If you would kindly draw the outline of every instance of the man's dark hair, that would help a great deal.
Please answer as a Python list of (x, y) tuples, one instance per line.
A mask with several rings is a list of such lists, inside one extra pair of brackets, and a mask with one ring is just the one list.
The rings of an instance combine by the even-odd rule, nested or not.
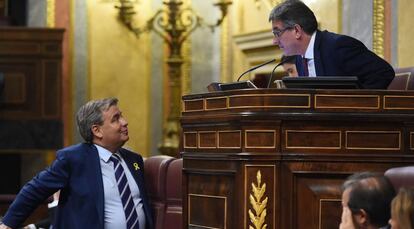
[(365, 211), (367, 214), (371, 224), (380, 227), (387, 225), (391, 215), (391, 207), (390, 209), (391, 202), (395, 195), (395, 191), (393, 187), (391, 182), (384, 176), (374, 176), (366, 178), (357, 180), (350, 185), (350, 189), (349, 197), (348, 206), (353, 214), (357, 213), (361, 209)]
[(358, 172), (349, 176), (345, 181), (342, 186), (342, 192), (349, 188), (353, 185), (359, 181), (363, 179), (374, 177), (378, 177), (383, 176), (383, 174), (371, 172)]
[(273, 8), (269, 16), (269, 21), (280, 21), (284, 24), (285, 28), (292, 28), (296, 24), (300, 25), (306, 33), (310, 35), (317, 30), (317, 21), (315, 16), (311, 9), (305, 5), (302, 1), (296, 0), (287, 0)]

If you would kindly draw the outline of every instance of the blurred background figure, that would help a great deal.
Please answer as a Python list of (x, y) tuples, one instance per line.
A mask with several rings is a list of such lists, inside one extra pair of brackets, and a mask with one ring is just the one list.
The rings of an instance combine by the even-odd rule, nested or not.
[(414, 229), (414, 188), (401, 188), (398, 193), (396, 197), (392, 200), (391, 207), (391, 218), (388, 223), (391, 225), (391, 229)]
[(295, 56), (288, 56), (282, 55), (281, 62), (285, 62), (284, 63), (282, 66), (285, 72), (287, 72), (290, 77), (297, 77), (298, 75), (297, 69), (296, 66), (296, 60)]
[(380, 174), (368, 173), (358, 173), (349, 177), (343, 184), (342, 203), (343, 210), (341, 220), (340, 229), (382, 229), (389, 228), (388, 221), (391, 215), (390, 210), (391, 202), (395, 195), (394, 189), (390, 181), (384, 176)]

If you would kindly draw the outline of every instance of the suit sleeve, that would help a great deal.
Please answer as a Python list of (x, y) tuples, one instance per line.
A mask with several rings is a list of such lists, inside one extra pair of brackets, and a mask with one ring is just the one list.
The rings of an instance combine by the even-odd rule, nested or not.
[(391, 65), (365, 47), (362, 42), (347, 36), (341, 36), (336, 43), (337, 62), (342, 71), (349, 75), (353, 75), (358, 76), (359, 81), (364, 88), (369, 89), (386, 89), (394, 77), (395, 73)]
[(17, 195), (16, 198), (9, 208), (2, 220), (4, 224), (12, 228), (16, 228), (20, 226), (29, 215), (42, 203), (50, 196), (58, 190), (66, 186), (69, 176), (69, 167), (67, 158), (65, 156), (65, 152), (58, 152), (57, 159), (53, 162), (51, 166), (41, 172), (25, 185)]

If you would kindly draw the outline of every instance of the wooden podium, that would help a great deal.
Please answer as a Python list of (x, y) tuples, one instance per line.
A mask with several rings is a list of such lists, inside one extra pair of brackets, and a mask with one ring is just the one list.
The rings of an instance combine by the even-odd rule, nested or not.
[(356, 172), (365, 171), (384, 172), (387, 168), (409, 165), (414, 163), (414, 91), (352, 90), (336, 90), (248, 89), (232, 91), (189, 95), (183, 97), (183, 108), (181, 121), (183, 132), (183, 211), (185, 228), (216, 228), (239, 229), (260, 228), (297, 229), (327, 229), (338, 228), (341, 214), (341, 185), (346, 177)]

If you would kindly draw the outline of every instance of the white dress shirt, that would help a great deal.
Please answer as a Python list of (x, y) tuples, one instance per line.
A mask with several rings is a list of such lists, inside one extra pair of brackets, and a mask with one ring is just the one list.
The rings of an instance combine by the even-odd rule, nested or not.
[(316, 72), (314, 60), (314, 46), (316, 34), (316, 32), (314, 32), (311, 37), (311, 39), (306, 50), (304, 58), (305, 58), (308, 60), (307, 65), (308, 65), (308, 69), (309, 77), (317, 77)]
[[(98, 150), (100, 161), (104, 190), (104, 229), (122, 229), (126, 228), (126, 220), (116, 180), (114, 171), (113, 162), (109, 160), (112, 154), (111, 152), (100, 146), (95, 144)], [(140, 195), (140, 191), (131, 173), (121, 155), (117, 154), (121, 159), (120, 162), (124, 169), (126, 175), (133, 199), (138, 216), (139, 224), (139, 228), (145, 229), (145, 213), (143, 207), (143, 202)]]

